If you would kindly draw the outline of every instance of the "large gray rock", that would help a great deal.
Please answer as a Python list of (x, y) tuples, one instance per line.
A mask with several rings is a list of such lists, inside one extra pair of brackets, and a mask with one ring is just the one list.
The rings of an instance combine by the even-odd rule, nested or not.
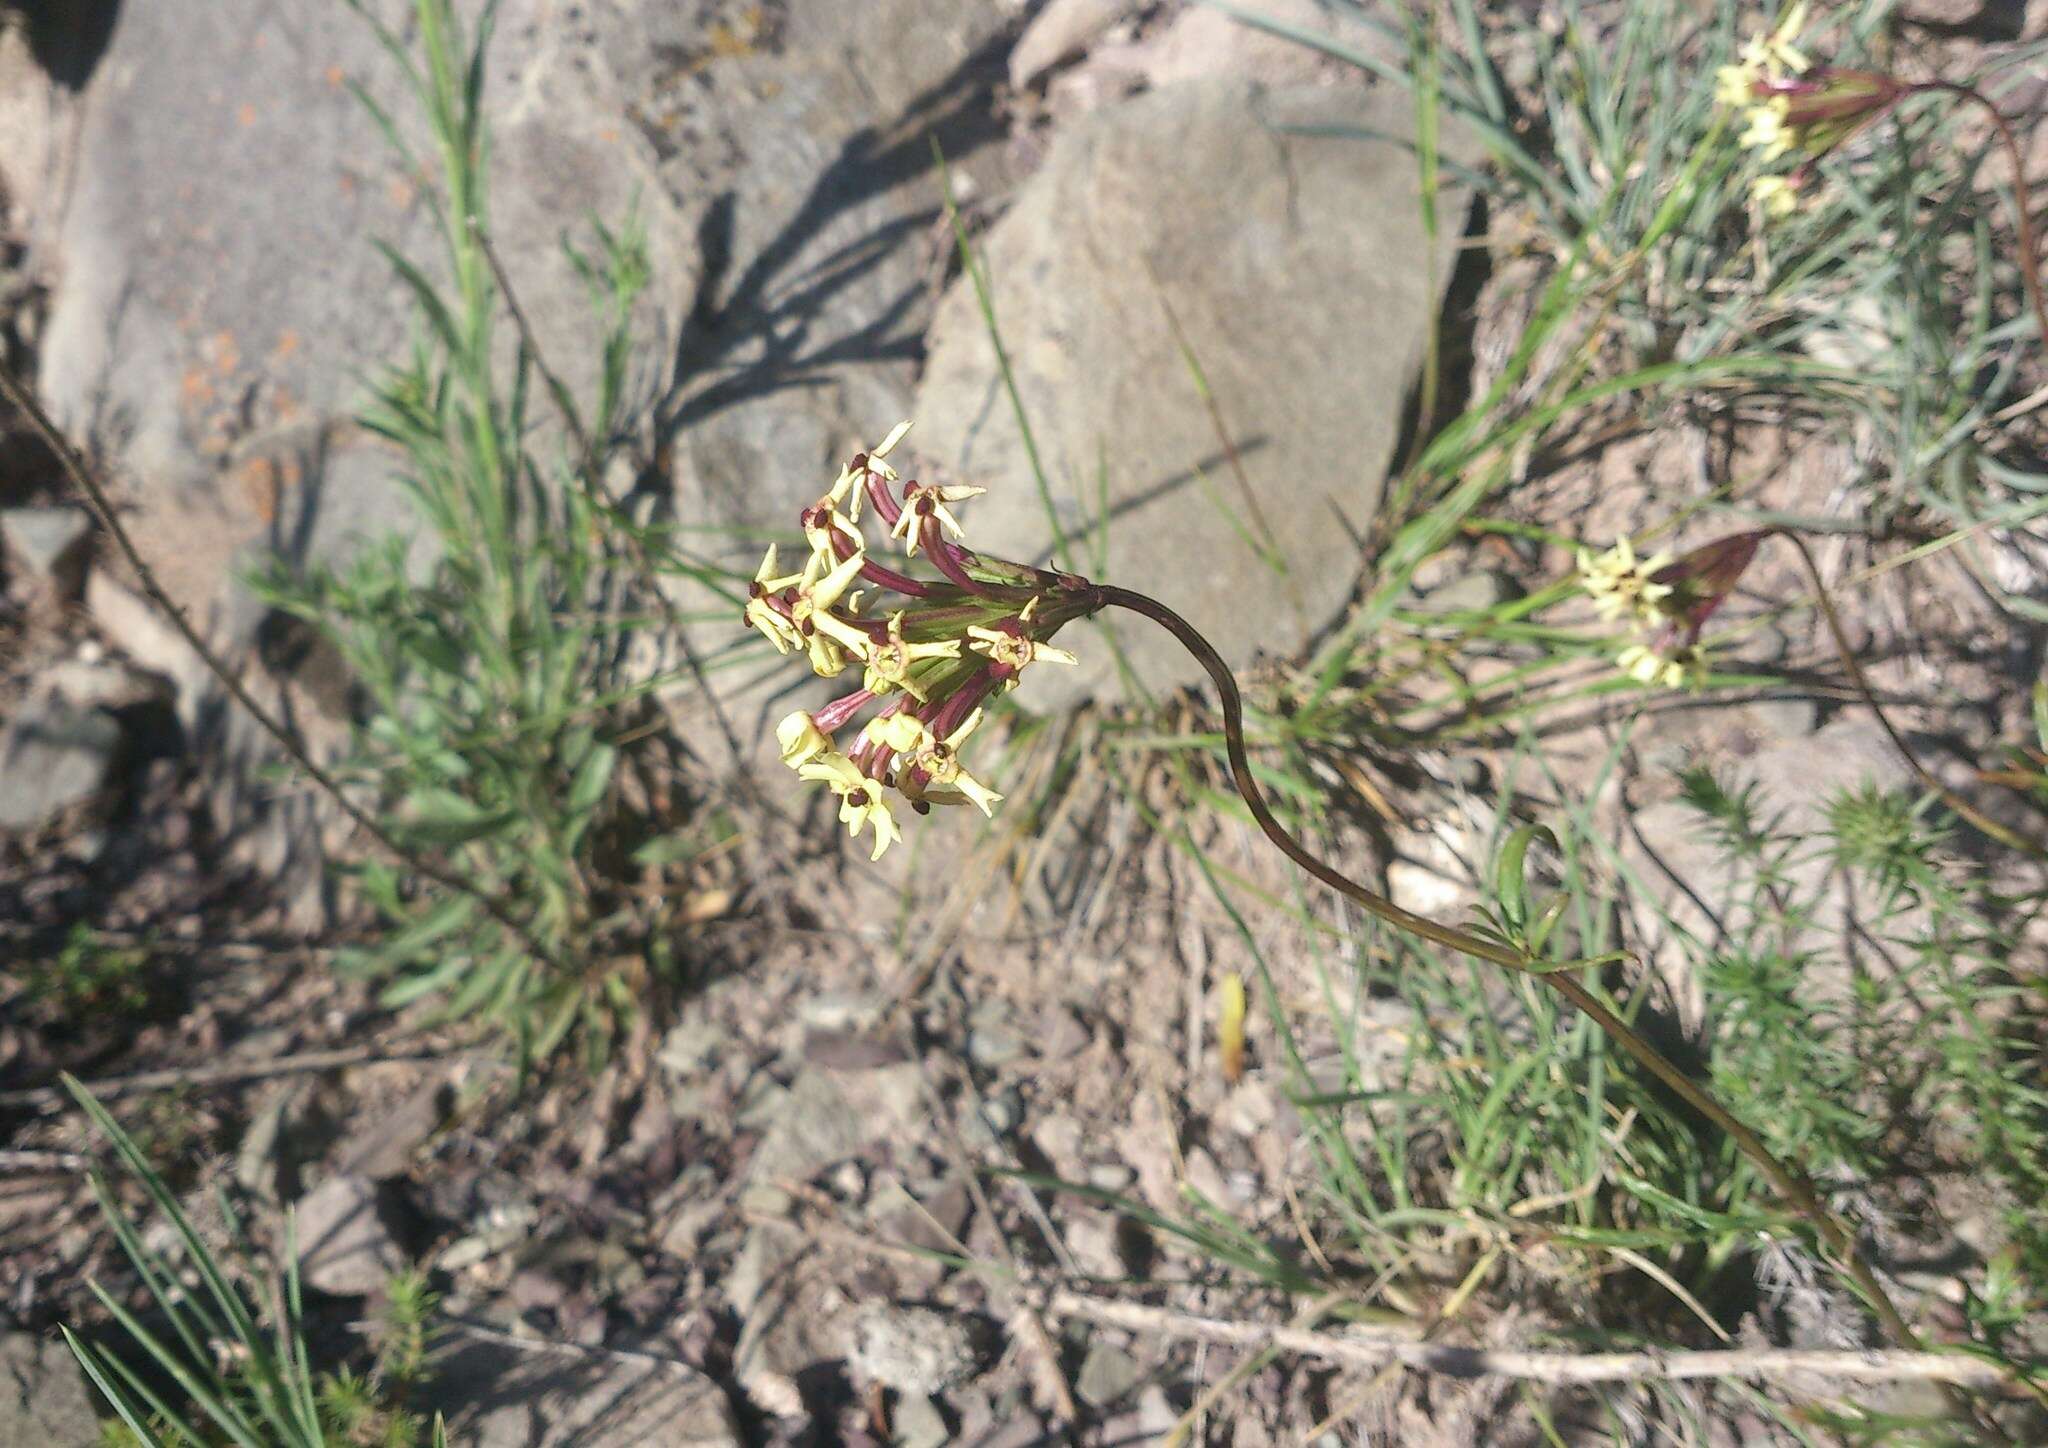
[[(1002, 152), (995, 94), (1007, 51), (1005, 6), (952, 0), (805, 0), (775, 9), (774, 24), (710, 55), (668, 6), (646, 8), (651, 46), (611, 59), (650, 100), (639, 121), (663, 150), (662, 178), (674, 195), (691, 199), (705, 281), (676, 351), (676, 378), (663, 408), (677, 511), (692, 555), (751, 577), (767, 535), (795, 536), (797, 511), (818, 497), (850, 452), (874, 442), (911, 410), (917, 365), (946, 245), (932, 144), (940, 145), (962, 186), (1001, 190)], [(799, 676), (737, 625), (737, 611), (711, 591), (689, 588), (680, 601), (712, 616), (696, 638), (737, 728), (750, 741), (765, 738)], [(685, 719), (700, 717), (691, 696), (673, 702)]]
[[(1290, 128), (1401, 134), (1411, 103), (1390, 93), (1352, 88), (1270, 88), (1236, 77), (1171, 85), (1100, 114), (1056, 140), (1044, 165), (984, 240), (997, 317), (1048, 476), (1054, 514), (1076, 567), (1159, 597), (1201, 627), (1234, 666), (1264, 651), (1291, 653), (1333, 616), (1359, 576), (1358, 538), (1377, 506), (1407, 397), (1462, 227), (1463, 201), (1445, 197), (1434, 267), (1417, 205), (1417, 166), (1409, 149), (1388, 141)], [(989, 490), (966, 514), (971, 543), (1005, 557), (1052, 558), (1053, 534), (972, 288), (963, 279), (946, 295), (933, 328), (913, 440), (924, 457)], [(1019, 700), (1045, 709), (1118, 688), (1111, 650), (1080, 636), (1081, 668), (1040, 669)], [(1139, 676), (1153, 688), (1194, 680), (1193, 663), (1156, 627), (1124, 619), (1114, 625)], [(1239, 489), (1168, 317), (1169, 305), (1200, 363), (1249, 476), (1250, 498)], [(1253, 540), (1269, 540), (1286, 573), (1271, 568)], [(1106, 567), (1092, 568), (1097, 542), (1106, 542)]]
[(487, 1448), (581, 1448), (724, 1448), (744, 1442), (724, 1394), (714, 1382), (682, 1362), (645, 1355), (532, 1343), (522, 1347), (494, 1340), (462, 1340), (437, 1363), (426, 1405), (449, 1416), (451, 1441)]
[[(344, 6), (281, 7), (268, 0), (219, 0), (199, 8), (124, 5), (87, 85), (69, 185), (45, 190), (51, 303), (39, 361), (43, 398), (61, 424), (105, 462), (126, 503), (125, 521), (169, 593), (226, 654), (253, 692), (291, 716), (319, 753), (342, 737), (344, 692), (297, 679), (300, 658), (255, 648), (266, 611), (233, 582), (239, 569), (274, 551), (298, 561), (343, 562), (364, 540), (415, 527), (397, 480), (403, 461), (351, 425), (372, 379), (418, 328), (410, 296), (372, 242), (384, 240), (441, 276), (433, 193), (387, 144), (350, 83), (374, 95), (423, 159), (434, 151), (399, 70), (367, 25)], [(593, 31), (631, 23), (612, 8), (572, 10), (539, 0), (503, 4), (485, 91), (491, 126), (491, 196), (498, 249), (556, 369), (581, 388), (598, 370), (588, 291), (560, 249), (591, 215), (617, 221), (636, 203), (649, 238), (652, 272), (645, 321), (653, 358), (664, 356), (695, 287), (691, 234), (654, 176), (654, 146), (626, 119), (630, 108)], [(137, 663), (164, 671), (178, 687), (181, 718), (224, 726), (207, 732), (225, 766), (217, 808), (243, 825), (265, 808), (272, 828), (256, 834), (260, 866), (281, 870), (310, 836), (315, 811), (304, 796), (266, 806), (263, 791), (236, 789), (273, 751), (233, 709), (196, 656), (181, 647)], [(373, 0), (369, 8), (409, 40), (411, 0)]]
[(0, 1443), (48, 1448), (89, 1448), (103, 1440), (84, 1376), (68, 1347), (57, 1337), (41, 1338), (29, 1332), (10, 1332), (0, 1337)]
[(377, 1183), (360, 1174), (340, 1173), (325, 1179), (297, 1204), (295, 1224), (304, 1280), (318, 1290), (338, 1295), (366, 1295), (381, 1290), (392, 1275), (406, 1265), (405, 1258), (384, 1219)]
[(0, 829), (18, 830), (36, 827), (69, 807), (94, 797), (105, 784), (121, 748), (121, 727), (107, 712), (94, 708), (78, 709), (47, 698), (21, 708), (0, 736)]

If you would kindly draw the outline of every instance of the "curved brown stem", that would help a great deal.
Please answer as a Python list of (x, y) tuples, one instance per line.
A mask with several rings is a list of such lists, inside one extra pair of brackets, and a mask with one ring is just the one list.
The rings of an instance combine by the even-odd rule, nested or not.
[(1914, 85), (1913, 91), (1924, 93), (1945, 93), (1979, 105), (1991, 120), (2013, 169), (2015, 223), (2020, 254), (2018, 264), (2024, 291), (2034, 314), (2041, 341), (2048, 346), (2048, 305), (2044, 300), (2038, 273), (2041, 261), (2029, 203), (2030, 188), (2026, 180), (2024, 156), (2010, 121), (1988, 97), (1972, 87), (1957, 82), (1931, 81)]
[(1541, 970), (1541, 964), (1511, 947), (1409, 912), (1338, 871), (1301, 844), (1275, 817), (1251, 771), (1244, 741), (1242, 700), (1231, 671), (1202, 634), (1172, 609), (1148, 596), (1114, 586), (1097, 585), (1097, 595), (1104, 604), (1125, 608), (1166, 628), (1199, 663), (1216, 689), (1223, 715), (1226, 752), (1235, 787), (1268, 840), (1300, 868), (1395, 927), (1459, 952), (1516, 971), (1534, 974), (1587, 1017), (1670, 1090), (1729, 1137), (1833, 1253), (1843, 1274), (1865, 1299), (1887, 1334), (1903, 1347), (1919, 1347), (1918, 1338), (1858, 1252), (1854, 1235), (1823, 1203), (1803, 1173), (1779, 1160), (1758, 1136), (1569, 973)]
[(507, 900), (482, 889), (446, 867), (397, 841), (383, 826), (349, 799), (338, 782), (311, 757), (274, 714), (257, 702), (166, 593), (136, 547), (102, 485), (25, 386), (4, 366), (0, 366), (0, 394), (20, 410), (57, 458), (65, 475), (86, 499), (94, 515), (132, 567), (144, 591), (239, 706), (277, 743), (290, 759), (356, 825), (387, 852), (418, 875), (473, 899), (538, 959), (561, 971), (567, 967), (514, 913)]
[(1814, 556), (1803, 539), (1789, 530), (1773, 529), (1772, 534), (1792, 544), (1813, 584), (1817, 600), (1839, 657), (1851, 683), (1892, 744), (1921, 783), (1940, 798), (1949, 810), (1991, 839), (2037, 858), (2048, 858), (2048, 847), (2024, 836), (1982, 813), (1932, 774), (1920, 761), (1882, 709), (1853, 651)]

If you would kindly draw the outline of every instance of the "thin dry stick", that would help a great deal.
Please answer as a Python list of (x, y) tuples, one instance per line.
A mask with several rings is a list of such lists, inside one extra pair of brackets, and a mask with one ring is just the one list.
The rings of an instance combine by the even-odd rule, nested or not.
[[(288, 1075), (339, 1069), (431, 1064), (449, 1059), (446, 1055), (383, 1055), (375, 1048), (362, 1047), (309, 1052), (244, 1063), (162, 1069), (83, 1083), (95, 1097), (104, 1100), (170, 1087), (201, 1087), (253, 1081)], [(42, 1087), (0, 1092), (0, 1109), (26, 1109), (46, 1116), (76, 1104), (73, 1097), (61, 1087)]]
[(1738, 1378), (1781, 1382), (1815, 1378), (1841, 1382), (1928, 1382), (1975, 1388), (1996, 1387), (2006, 1375), (2002, 1366), (1968, 1355), (1896, 1350), (1807, 1350), (1770, 1348), (1693, 1351), (1651, 1349), (1632, 1352), (1584, 1353), (1476, 1349), (1416, 1341), (1409, 1335), (1365, 1328), (1336, 1333), (1214, 1318), (1138, 1303), (1103, 1299), (1060, 1288), (1049, 1295), (1046, 1309), (1052, 1316), (1252, 1350), (1272, 1349), (1370, 1368), (1397, 1364), (1415, 1370), (1468, 1378), (1493, 1375), (1558, 1385), (1624, 1381)]
[(1815, 595), (1841, 661), (1855, 689), (1888, 738), (1921, 783), (1938, 796), (1951, 811), (1991, 839), (2038, 858), (2048, 858), (2048, 847), (2029, 839), (1979, 811), (1930, 772), (1920, 761), (1882, 709), (1853, 651), (1814, 556), (1803, 539), (1788, 530), (1772, 530), (1795, 548), (1814, 586)]
[(373, 818), (347, 798), (339, 783), (311, 757), (273, 713), (257, 702), (186, 617), (184, 610), (168, 597), (119, 518), (111, 499), (77, 452), (11, 370), (0, 365), (0, 393), (28, 418), (34, 430), (58, 459), (63, 472), (87, 500), (92, 512), (129, 562), (146, 593), (238, 705), (283, 749), (295, 765), (337, 804), (346, 816), (411, 871), (472, 899), (518, 939), (537, 958), (560, 970), (563, 962), (514, 913), (505, 897), (486, 891), (447, 868), (400, 843)]
[(1802, 1172), (1780, 1161), (1758, 1136), (1566, 971), (1545, 970), (1509, 945), (1476, 936), (1406, 910), (1346, 876), (1308, 850), (1275, 818), (1250, 768), (1244, 742), (1242, 701), (1231, 671), (1202, 634), (1172, 609), (1149, 596), (1110, 585), (1095, 585), (1104, 604), (1127, 608), (1165, 627), (1196, 658), (1216, 688), (1223, 714), (1226, 751), (1235, 787), (1266, 836), (1300, 868), (1398, 928), (1451, 949), (1518, 972), (1531, 973), (1581, 1011), (1656, 1078), (1735, 1142), (1792, 1208), (1811, 1225), (1835, 1255), (1842, 1272), (1866, 1300), (1889, 1336), (1905, 1347), (1917, 1348), (1919, 1339), (1861, 1256), (1853, 1233), (1828, 1210)]
[(702, 1370), (685, 1360), (636, 1351), (517, 1335), (462, 1318), (445, 1318), (437, 1324), (477, 1340), (491, 1343), (529, 1354), (615, 1362), (645, 1366), (653, 1370), (681, 1375), (693, 1381), (704, 1379)]
[(1914, 85), (1909, 93), (1945, 93), (1979, 105), (1990, 118), (2013, 169), (2014, 213), (2019, 251), (2018, 265), (2024, 290), (2043, 343), (2048, 345), (2048, 305), (2044, 300), (2038, 276), (2040, 261), (2037, 239), (2030, 214), (2025, 158), (2012, 124), (1995, 103), (1977, 89), (1956, 82), (1932, 81)]

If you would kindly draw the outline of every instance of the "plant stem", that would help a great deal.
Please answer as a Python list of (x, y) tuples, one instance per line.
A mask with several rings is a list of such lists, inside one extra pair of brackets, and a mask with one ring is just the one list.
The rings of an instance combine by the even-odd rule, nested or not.
[(473, 899), (495, 920), (514, 935), (538, 959), (560, 969), (563, 963), (515, 914), (506, 898), (489, 892), (398, 841), (381, 824), (350, 800), (339, 783), (311, 757), (277, 717), (255, 699), (189, 621), (183, 609), (168, 597), (124, 526), (103, 486), (25, 386), (4, 366), (0, 366), (0, 393), (27, 418), (35, 432), (55, 454), (65, 475), (86, 499), (94, 515), (132, 567), (144, 591), (239, 706), (280, 746), (293, 762), (355, 824), (405, 866), (424, 878)]
[(1245, 747), (1241, 696), (1231, 671), (1202, 634), (1172, 609), (1148, 596), (1114, 586), (1098, 585), (1096, 594), (1104, 605), (1126, 608), (1164, 627), (1195, 657), (1216, 688), (1222, 710), (1226, 751), (1235, 786), (1257, 824), (1273, 844), (1300, 868), (1399, 929), (1510, 970), (1534, 974), (1589, 1018), (1671, 1091), (1730, 1138), (1835, 1255), (1840, 1269), (1875, 1313), (1886, 1333), (1902, 1347), (1918, 1349), (1919, 1340), (1857, 1250), (1854, 1235), (1823, 1203), (1803, 1173), (1779, 1160), (1760, 1138), (1568, 972), (1540, 970), (1541, 964), (1509, 946), (1414, 914), (1344, 875), (1301, 844), (1274, 816), (1251, 771)]
[(1911, 87), (1914, 93), (1945, 93), (1979, 105), (1990, 118), (2013, 169), (2014, 215), (2019, 249), (2018, 266), (2025, 294), (2031, 307), (2042, 342), (2048, 346), (2048, 305), (2044, 300), (2038, 274), (2041, 260), (2030, 212), (2024, 155), (2010, 121), (1986, 95), (1970, 86), (1956, 82), (1928, 81)]
[(568, 387), (549, 363), (505, 267), (480, 218), (473, 213), (466, 218), (467, 229), (487, 263), (523, 346), (541, 377), (569, 433), (578, 458), (575, 474), (588, 500), (626, 548), (701, 692), (734, 761), (746, 758), (739, 737), (710, 681), (673, 600), (660, 585), (660, 576), (623, 503), (612, 496), (601, 475), (599, 445), (584, 424)]
[(2048, 858), (2048, 847), (2033, 841), (1982, 813), (1934, 776), (1919, 760), (1882, 709), (1853, 651), (1816, 561), (1804, 540), (1790, 530), (1774, 529), (1772, 534), (1790, 543), (1798, 553), (1814, 587), (1816, 597), (1846, 674), (1889, 740), (1919, 780), (1954, 813), (1991, 839), (2037, 858)]

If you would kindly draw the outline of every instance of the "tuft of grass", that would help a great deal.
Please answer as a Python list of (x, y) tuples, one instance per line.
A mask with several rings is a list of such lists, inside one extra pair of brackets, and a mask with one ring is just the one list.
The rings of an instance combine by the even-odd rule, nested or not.
[(133, 1016), (147, 1009), (153, 994), (147, 968), (151, 958), (148, 948), (107, 942), (90, 926), (81, 921), (73, 925), (56, 956), (31, 960), (22, 973), (22, 1005), (66, 1018), (93, 1015)]
[[(115, 1415), (102, 1442), (155, 1448), (415, 1448), (424, 1443), (445, 1448), (445, 1428), (438, 1418), (430, 1425), (404, 1406), (426, 1374), (429, 1321), (436, 1302), (421, 1276), (406, 1272), (393, 1279), (375, 1359), (364, 1369), (316, 1370), (306, 1345), (295, 1236), (289, 1215), (284, 1226), (282, 1283), (272, 1279), (267, 1299), (257, 1302), (244, 1284), (253, 1276), (245, 1262), (225, 1259), (209, 1245), (141, 1148), (82, 1085), (67, 1075), (65, 1085), (113, 1149), (125, 1176), (139, 1184), (163, 1231), (128, 1213), (115, 1181), (95, 1170), (92, 1181), (96, 1198), (140, 1283), (146, 1308), (94, 1282), (91, 1290), (121, 1334), (119, 1349), (64, 1328), (64, 1338)], [(240, 1224), (224, 1197), (220, 1205), (231, 1239), (243, 1241)]]
[[(385, 1006), (430, 1002), (443, 1018), (483, 1021), (512, 1037), (527, 1057), (545, 1057), (576, 1033), (593, 1059), (602, 1055), (662, 969), (647, 912), (624, 887), (642, 863), (617, 804), (617, 774), (636, 705), (673, 677), (630, 677), (624, 665), (627, 633), (652, 621), (627, 605), (637, 596), (659, 598), (646, 545), (654, 535), (623, 518), (601, 482), (627, 440), (626, 385), (635, 304), (649, 276), (640, 226), (592, 221), (587, 245), (564, 244), (604, 334), (598, 375), (582, 398), (541, 357), (490, 245), (482, 82), (494, 7), (486, 6), (468, 37), (447, 0), (418, 0), (416, 61), (396, 36), (378, 26), (434, 141), (432, 168), (414, 155), (396, 121), (362, 96), (413, 175), (439, 175), (439, 254), (431, 265), (384, 248), (420, 323), (408, 357), (377, 384), (362, 423), (399, 449), (422, 537), (392, 536), (343, 567), (296, 574), (277, 566), (253, 583), (260, 596), (328, 637), (353, 675), (361, 716), (345, 774), (373, 795), (400, 844), (445, 861), (503, 910), (467, 896), (421, 889), (385, 863), (360, 863), (352, 873), (387, 927), (375, 946), (344, 956), (344, 967), (385, 981)], [(551, 405), (560, 427), (551, 435), (540, 412)]]

